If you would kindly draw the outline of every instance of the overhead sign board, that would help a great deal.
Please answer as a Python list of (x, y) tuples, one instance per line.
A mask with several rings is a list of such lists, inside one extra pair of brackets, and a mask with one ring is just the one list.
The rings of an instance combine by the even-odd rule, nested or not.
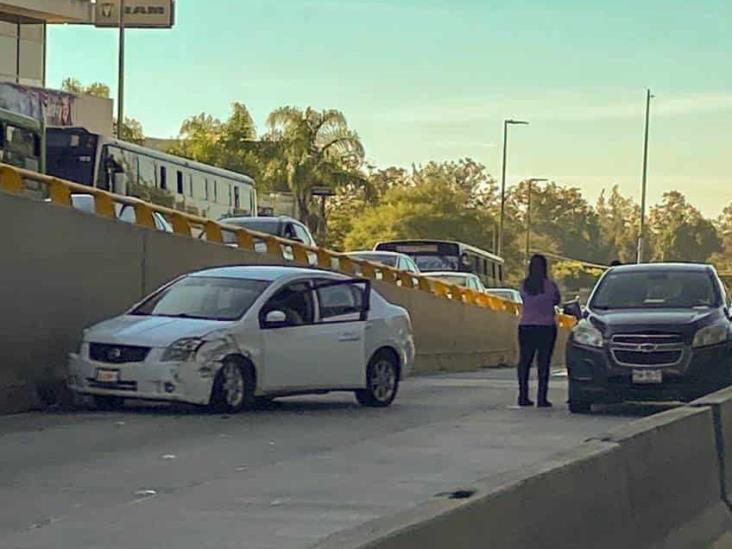
[[(174, 23), (174, 14), (175, 8), (173, 0), (124, 0), (124, 27), (129, 28), (171, 28)], [(95, 26), (104, 28), (119, 27), (120, 19), (120, 8), (121, 0), (97, 0), (95, 11)]]

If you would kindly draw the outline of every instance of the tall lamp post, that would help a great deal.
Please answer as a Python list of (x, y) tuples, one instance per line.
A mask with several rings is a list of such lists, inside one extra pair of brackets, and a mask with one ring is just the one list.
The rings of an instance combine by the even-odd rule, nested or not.
[(532, 178), (527, 180), (528, 185), (527, 196), (527, 213), (526, 234), (525, 249), (526, 263), (528, 264), (530, 256), (531, 220), (531, 208), (533, 185), (535, 183), (549, 181), (545, 178)]
[(504, 239), (504, 224), (505, 214), (506, 192), (507, 151), (508, 127), (511, 125), (528, 125), (530, 122), (518, 120), (509, 119), (504, 120), (503, 135), (503, 153), (502, 166), (501, 189), (501, 195), (497, 252), (498, 256), (502, 256)]
[(645, 233), (645, 218), (647, 187), (648, 146), (649, 138), (650, 107), (651, 99), (654, 97), (648, 88), (646, 96), (645, 125), (644, 137), (643, 156), (642, 178), (641, 199), (640, 225), (637, 246), (637, 263), (642, 263), (644, 259)]
[(124, 90), (125, 86), (124, 82), (125, 72), (125, 0), (120, 0), (119, 5), (119, 45), (118, 76), (118, 93), (117, 104), (118, 108), (117, 119), (117, 138), (122, 140), (123, 136), (124, 112)]

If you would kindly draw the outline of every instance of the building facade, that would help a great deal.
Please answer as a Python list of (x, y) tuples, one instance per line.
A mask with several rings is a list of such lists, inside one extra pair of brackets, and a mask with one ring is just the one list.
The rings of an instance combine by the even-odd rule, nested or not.
[(93, 6), (90, 0), (0, 0), (0, 82), (41, 87), (45, 87), (46, 63), (46, 30), (48, 24), (69, 23), (79, 23), (84, 24), (93, 22)]

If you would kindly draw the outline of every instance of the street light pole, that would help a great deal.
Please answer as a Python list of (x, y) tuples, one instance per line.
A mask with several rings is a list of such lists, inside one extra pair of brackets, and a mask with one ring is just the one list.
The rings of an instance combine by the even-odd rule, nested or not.
[(527, 200), (527, 220), (526, 227), (525, 250), (526, 264), (529, 263), (530, 254), (531, 222), (531, 206), (532, 198), (533, 184), (537, 182), (544, 182), (548, 180), (544, 178), (532, 178), (527, 180), (528, 186), (527, 193), (528, 191)]
[(118, 105), (117, 122), (117, 138), (122, 139), (123, 134), (124, 112), (124, 80), (125, 58), (125, 0), (119, 0), (119, 50), (118, 73), (118, 96), (117, 101)]
[(528, 125), (529, 123), (525, 121), (515, 120), (507, 119), (509, 120), (504, 120), (503, 143), (502, 173), (501, 182), (501, 196), (499, 222), (499, 227), (497, 249), (497, 255), (502, 256), (504, 239), (504, 224), (505, 214), (506, 192), (507, 153), (508, 125)]
[(643, 157), (642, 179), (641, 200), (640, 225), (637, 246), (637, 263), (642, 263), (644, 259), (645, 233), (646, 229), (645, 217), (647, 189), (647, 175), (648, 153), (649, 133), (650, 111), (650, 103), (653, 96), (650, 89), (647, 89), (646, 101), (645, 122)]

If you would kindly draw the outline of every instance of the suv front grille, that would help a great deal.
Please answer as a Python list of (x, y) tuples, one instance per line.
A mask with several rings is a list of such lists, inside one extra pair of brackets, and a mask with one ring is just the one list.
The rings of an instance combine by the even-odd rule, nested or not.
[(614, 360), (619, 364), (624, 366), (659, 367), (672, 366), (678, 364), (683, 358), (685, 346), (681, 334), (618, 334), (611, 338), (610, 350)]
[(89, 355), (91, 359), (95, 361), (114, 364), (135, 363), (143, 362), (149, 353), (150, 348), (133, 346), (95, 343), (90, 343), (89, 350)]

